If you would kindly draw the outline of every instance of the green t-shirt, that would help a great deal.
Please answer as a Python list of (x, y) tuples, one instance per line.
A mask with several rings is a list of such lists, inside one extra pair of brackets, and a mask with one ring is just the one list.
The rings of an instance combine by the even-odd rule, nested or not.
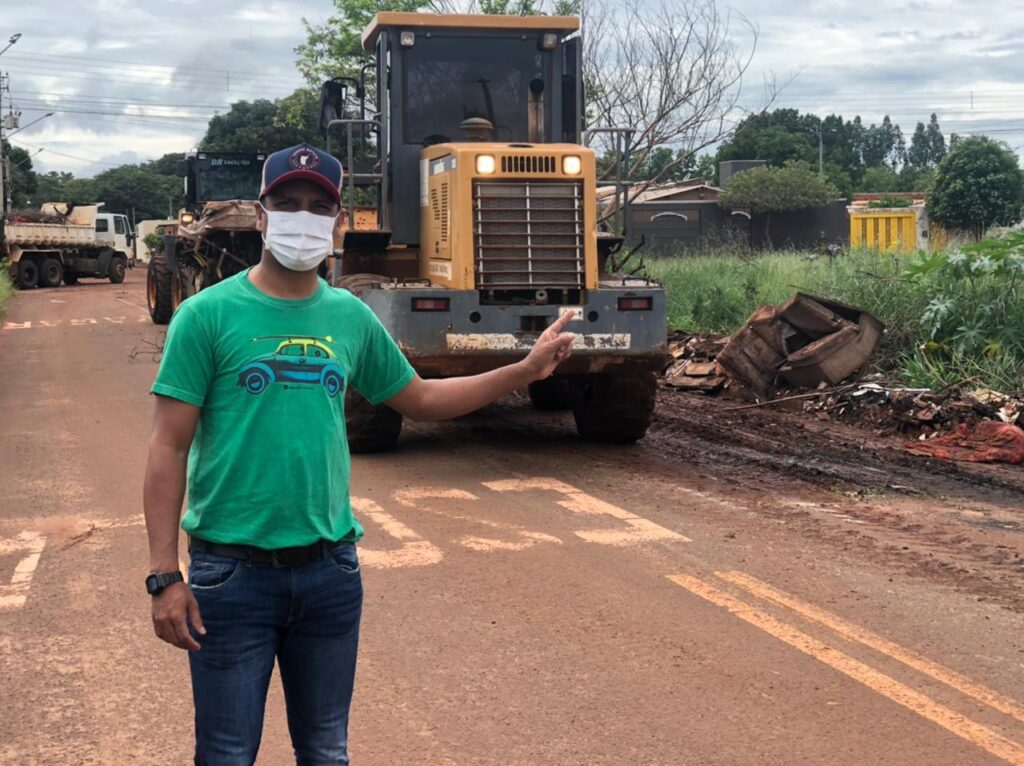
[(261, 292), (248, 280), (248, 270), (198, 293), (181, 305), (170, 323), (160, 367), (151, 392), (198, 405), (202, 410), (188, 459), (188, 502), (181, 526), (186, 532), (212, 542), (250, 545), (270, 549), (311, 544), (318, 540), (358, 539), (364, 531), (352, 514), (349, 498), (350, 461), (344, 414), (344, 393), (349, 384), (374, 405), (399, 393), (415, 375), (413, 369), (370, 309), (350, 292), (330, 288), (321, 280), (314, 295), (300, 300), (277, 299)]

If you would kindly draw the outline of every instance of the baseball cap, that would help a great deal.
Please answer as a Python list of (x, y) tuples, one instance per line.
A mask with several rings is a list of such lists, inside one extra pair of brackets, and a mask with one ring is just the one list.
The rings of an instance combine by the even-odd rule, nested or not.
[(343, 172), (341, 163), (334, 157), (308, 144), (301, 144), (271, 153), (264, 162), (260, 198), (281, 184), (295, 180), (306, 180), (318, 185), (330, 194), (335, 201), (341, 201), (340, 190)]

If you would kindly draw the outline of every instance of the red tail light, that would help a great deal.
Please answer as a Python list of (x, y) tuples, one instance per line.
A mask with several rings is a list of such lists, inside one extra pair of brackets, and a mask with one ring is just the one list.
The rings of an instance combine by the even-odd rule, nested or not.
[(412, 311), (433, 311), (446, 312), (450, 310), (450, 298), (415, 298), (412, 298)]
[(644, 296), (642, 297), (622, 297), (618, 298), (618, 311), (651, 311), (653, 308), (653, 298), (650, 296)]

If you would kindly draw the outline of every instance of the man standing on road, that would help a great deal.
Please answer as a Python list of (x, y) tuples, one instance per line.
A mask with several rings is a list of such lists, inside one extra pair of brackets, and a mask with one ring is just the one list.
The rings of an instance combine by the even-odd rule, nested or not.
[[(276, 658), (282, 677), (290, 732), (298, 764), (347, 764), (347, 724), (354, 677), (363, 591), (355, 545), (363, 532), (349, 505), (349, 461), (343, 405), (349, 384), (373, 404), (382, 402), (414, 420), (442, 420), (468, 413), (549, 374), (570, 355), (572, 335), (561, 332), (570, 315), (563, 316), (544, 332), (529, 355), (519, 362), (478, 376), (422, 381), (371, 311), (350, 292), (329, 288), (317, 275), (317, 268), (330, 252), (339, 222), (342, 169), (336, 158), (302, 144), (267, 157), (257, 216), (265, 247), (259, 264), (188, 299), (173, 317), (153, 392), (157, 397), (144, 492), (151, 572), (147, 580), (155, 632), (161, 639), (189, 652), (196, 723), (195, 763), (211, 766), (253, 764), (260, 743), (266, 694)], [(188, 505), (180, 526), (188, 533), (190, 556), (188, 583), (184, 584), (178, 563), (178, 525), (188, 474)]]

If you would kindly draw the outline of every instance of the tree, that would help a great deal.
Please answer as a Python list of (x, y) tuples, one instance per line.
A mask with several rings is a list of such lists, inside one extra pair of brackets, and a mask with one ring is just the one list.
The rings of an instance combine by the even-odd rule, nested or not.
[[(5, 188), (5, 194), (11, 198), (13, 207), (17, 208), (25, 206), (28, 199), (36, 190), (37, 182), (37, 176), (33, 170), (31, 156), (25, 149), (10, 144), (5, 141), (0, 157), (6, 158), (10, 172), (10, 178), (5, 179), (6, 184), (10, 184), (9, 188)], [(2, 200), (3, 204), (6, 205), (6, 200)]]
[(912, 137), (910, 147), (907, 154), (907, 160), (909, 165), (915, 168), (925, 168), (929, 166), (931, 161), (931, 145), (924, 123), (918, 122)]
[(877, 126), (873, 124), (865, 131), (862, 146), (862, 157), (865, 167), (871, 167), (885, 164), (892, 168), (896, 169), (906, 161), (906, 148), (902, 132), (898, 125), (893, 124), (890, 117), (886, 114), (881, 125)]
[(822, 177), (805, 162), (790, 162), (781, 168), (763, 166), (744, 171), (732, 177), (728, 185), (719, 196), (719, 206), (734, 210), (747, 210), (753, 215), (765, 214), (765, 241), (771, 246), (770, 226), (773, 213), (806, 209), (824, 206), (837, 197), (839, 193), (832, 184)]
[(926, 131), (929, 149), (929, 156), (928, 160), (930, 168), (938, 165), (946, 155), (946, 143), (938, 123), (937, 116), (934, 112), (930, 117), (930, 121)]
[(297, 55), (297, 67), (311, 87), (318, 88), (324, 81), (343, 76), (358, 77), (361, 66), (370, 60), (362, 49), (361, 34), (376, 13), (384, 11), (396, 11), (413, 12), (426, 9), (434, 10), (429, 1), (419, 0), (333, 0), (336, 13), (328, 18), (323, 24), (316, 25), (303, 18), (307, 40), (294, 48)]
[(859, 186), (863, 192), (872, 193), (889, 193), (901, 191), (900, 176), (892, 168), (885, 165), (877, 165), (867, 169)]
[(1006, 145), (983, 136), (973, 136), (959, 139), (939, 164), (933, 189), (927, 205), (929, 216), (945, 226), (970, 231), (976, 240), (980, 239), (991, 225), (1013, 225), (1021, 220), (1024, 206), (1024, 174), (1019, 167), (1017, 157)]
[(317, 143), (320, 139), (316, 131), (315, 104), (310, 112), (308, 105), (313, 99), (306, 91), (297, 91), (286, 98), (273, 101), (265, 99), (234, 102), (226, 114), (214, 116), (209, 122), (206, 133), (201, 143), (201, 148), (208, 151), (239, 152), (270, 152), (300, 143)]

